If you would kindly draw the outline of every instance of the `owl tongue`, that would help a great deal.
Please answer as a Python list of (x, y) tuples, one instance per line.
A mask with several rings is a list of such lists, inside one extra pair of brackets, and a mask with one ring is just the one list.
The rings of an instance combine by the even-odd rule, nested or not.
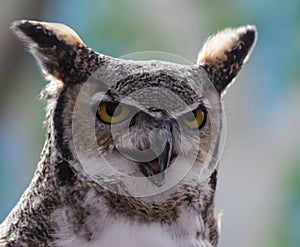
[(160, 168), (159, 162), (158, 164), (157, 160), (152, 160), (154, 161), (147, 162), (147, 165), (152, 169), (155, 174), (159, 173), (160, 171), (159, 167)]

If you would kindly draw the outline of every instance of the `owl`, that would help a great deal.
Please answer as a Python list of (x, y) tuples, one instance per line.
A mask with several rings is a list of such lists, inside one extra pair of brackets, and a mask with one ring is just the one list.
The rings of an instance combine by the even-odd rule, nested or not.
[(115, 58), (98, 53), (86, 46), (76, 32), (64, 24), (22, 20), (12, 23), (12, 29), (27, 46), (49, 82), (41, 93), (41, 98), (47, 102), (45, 122), (46, 130), (46, 140), (33, 179), (15, 207), (0, 226), (0, 246), (59, 246), (66, 247), (119, 246), (210, 247), (218, 245), (220, 220), (215, 210), (215, 196), (219, 163), (224, 142), (224, 113), (221, 100), (226, 90), (235, 78), (253, 49), (257, 34), (255, 27), (249, 25), (233, 29), (228, 28), (212, 36), (204, 43), (195, 64), (180, 64), (166, 61), (125, 59)]

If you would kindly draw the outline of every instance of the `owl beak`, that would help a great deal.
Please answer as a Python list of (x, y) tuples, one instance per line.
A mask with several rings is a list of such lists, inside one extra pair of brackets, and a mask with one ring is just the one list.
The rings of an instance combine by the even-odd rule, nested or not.
[(161, 136), (163, 137), (165, 141), (165, 145), (163, 150), (161, 154), (155, 159), (152, 161), (142, 163), (140, 168), (141, 168), (142, 173), (154, 184), (159, 187), (163, 186), (165, 182), (166, 169), (169, 167), (171, 159), (173, 143), (172, 137), (171, 128), (169, 124), (163, 124), (160, 131)]

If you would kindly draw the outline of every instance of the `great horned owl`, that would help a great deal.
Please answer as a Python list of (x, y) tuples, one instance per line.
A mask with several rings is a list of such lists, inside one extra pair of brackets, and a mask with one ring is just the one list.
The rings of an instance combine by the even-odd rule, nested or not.
[(214, 209), (218, 167), (223, 137), (223, 112), (221, 99), (228, 87), (242, 67), (253, 47), (256, 39), (256, 30), (254, 26), (246, 26), (233, 29), (226, 29), (209, 38), (198, 55), (197, 64), (184, 65), (154, 60), (140, 61), (118, 59), (100, 54), (87, 47), (73, 30), (62, 24), (32, 21), (15, 21), (11, 27), (27, 45), (50, 83), (40, 94), (47, 102), (46, 124), (47, 128), (46, 141), (33, 180), (15, 207), (0, 227), (0, 246), (7, 246), (159, 246), (217, 246), (219, 234), (219, 218)]

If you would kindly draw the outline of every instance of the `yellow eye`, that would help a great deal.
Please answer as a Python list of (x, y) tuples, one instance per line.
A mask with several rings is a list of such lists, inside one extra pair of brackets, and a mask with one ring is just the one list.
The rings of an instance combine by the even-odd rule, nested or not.
[(106, 123), (113, 124), (121, 122), (127, 118), (130, 113), (130, 107), (128, 106), (116, 103), (103, 102), (99, 104), (97, 112), (97, 115), (100, 120)]
[(192, 129), (200, 128), (204, 126), (206, 119), (206, 113), (203, 109), (199, 108), (198, 109), (194, 111), (184, 115), (184, 121), (185, 125)]

